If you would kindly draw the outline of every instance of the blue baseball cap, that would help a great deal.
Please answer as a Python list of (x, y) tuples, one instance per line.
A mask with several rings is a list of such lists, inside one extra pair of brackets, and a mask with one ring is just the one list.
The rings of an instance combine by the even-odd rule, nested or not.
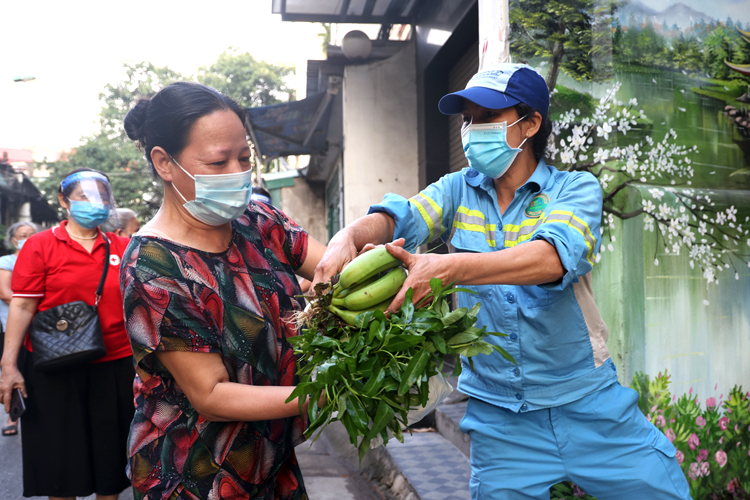
[(464, 90), (445, 95), (439, 102), (438, 106), (441, 113), (448, 115), (461, 113), (463, 109), (463, 100), (466, 99), (488, 109), (503, 109), (523, 103), (538, 111), (545, 118), (549, 109), (549, 93), (545, 80), (532, 68), (525, 64), (502, 63), (491, 67), (474, 75), (469, 81)]

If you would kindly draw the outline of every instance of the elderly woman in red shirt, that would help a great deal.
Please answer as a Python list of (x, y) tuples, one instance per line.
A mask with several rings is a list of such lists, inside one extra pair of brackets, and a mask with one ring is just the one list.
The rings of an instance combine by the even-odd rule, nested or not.
[[(125, 473), (125, 447), (129, 426), (134, 412), (132, 388), (133, 379), (132, 352), (124, 323), (123, 302), (118, 279), (121, 258), (130, 240), (98, 229), (114, 207), (108, 178), (102, 173), (89, 169), (77, 169), (62, 180), (58, 190), (59, 204), (68, 211), (69, 219), (58, 226), (31, 236), (25, 243), (15, 265), (11, 286), (13, 291), (8, 318), (5, 347), (1, 363), (0, 398), (8, 411), (12, 389), (19, 388), (26, 399), (26, 411), (21, 418), (22, 434), (24, 496), (49, 496), (51, 500), (84, 497), (96, 492), (97, 500), (114, 500), (130, 483)], [(80, 301), (93, 305), (104, 265), (109, 268), (97, 310), (107, 354), (93, 362), (54, 372), (41, 372), (34, 369), (33, 355), (27, 353), (22, 366), (16, 366), (20, 349), (33, 350), (26, 333), (35, 314), (69, 302)], [(110, 255), (106, 258), (105, 237), (109, 243)]]

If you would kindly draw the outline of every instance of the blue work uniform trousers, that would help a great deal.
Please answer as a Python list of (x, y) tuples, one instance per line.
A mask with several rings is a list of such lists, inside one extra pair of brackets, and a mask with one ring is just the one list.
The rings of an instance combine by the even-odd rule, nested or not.
[(663, 433), (647, 420), (637, 406), (638, 392), (616, 383), (572, 403), (540, 410), (518, 413), (471, 398), (459, 428), (471, 437), (471, 460), (472, 472), (470, 487), (472, 500), (493, 500), (550, 499), (550, 486), (566, 480), (571, 480), (587, 493), (601, 500), (683, 500), (690, 499), (688, 483), (675, 457), (676, 449)]

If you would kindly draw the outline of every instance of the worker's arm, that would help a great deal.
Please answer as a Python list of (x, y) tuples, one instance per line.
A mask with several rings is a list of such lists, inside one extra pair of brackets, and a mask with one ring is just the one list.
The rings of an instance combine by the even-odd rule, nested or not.
[(440, 278), (444, 285), (454, 282), (459, 285), (483, 285), (496, 284), (519, 285), (539, 285), (560, 281), (565, 273), (559, 256), (554, 246), (542, 240), (530, 242), (497, 252), (483, 253), (464, 252), (449, 254), (429, 254), (417, 255), (411, 254), (402, 248), (403, 240), (399, 240), (386, 246), (390, 253), (404, 262), (410, 271), (406, 281), (389, 308), (388, 312), (396, 311), (402, 304), (406, 292), (410, 286), (414, 291), (412, 302), (416, 304), (431, 292), (429, 282), (431, 278)]

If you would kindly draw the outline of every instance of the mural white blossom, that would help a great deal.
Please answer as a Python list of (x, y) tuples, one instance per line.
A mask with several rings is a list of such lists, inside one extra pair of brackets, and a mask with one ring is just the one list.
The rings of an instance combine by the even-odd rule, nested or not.
[[(643, 216), (644, 230), (656, 238), (657, 248), (668, 254), (681, 255), (688, 254), (691, 268), (699, 267), (708, 283), (717, 283), (723, 272), (733, 268), (732, 275), (739, 279), (738, 267), (750, 264), (750, 217), (739, 218), (737, 207), (717, 208), (711, 191), (690, 188), (694, 174), (689, 155), (697, 152), (697, 146), (689, 147), (678, 144), (676, 132), (671, 128), (662, 139), (646, 136), (641, 140), (626, 136), (632, 129), (648, 119), (635, 97), (624, 103), (615, 99), (621, 84), (615, 83), (600, 100), (591, 116), (583, 116), (578, 109), (566, 112), (555, 122), (548, 146), (548, 157), (571, 171), (588, 171), (597, 177), (602, 188), (604, 204), (602, 226), (602, 234), (607, 233), (610, 242), (603, 242), (597, 260), (601, 260), (601, 254), (613, 251), (615, 217), (626, 219)], [(655, 186), (641, 191), (644, 196), (641, 208), (624, 213), (615, 201), (616, 194), (635, 183)], [(654, 266), (660, 263), (654, 255)]]

